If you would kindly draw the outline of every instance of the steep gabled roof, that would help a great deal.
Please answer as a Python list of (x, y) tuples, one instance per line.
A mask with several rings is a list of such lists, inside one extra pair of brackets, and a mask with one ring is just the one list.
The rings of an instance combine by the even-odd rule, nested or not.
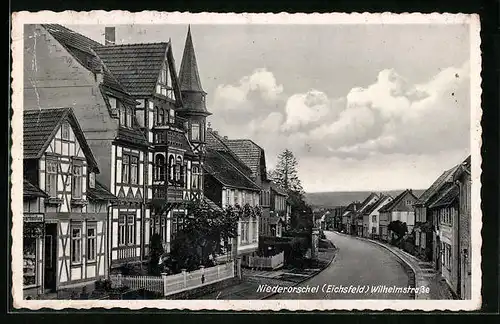
[(365, 210), (369, 205), (371, 200), (374, 198), (378, 197), (378, 195), (377, 194), (372, 192), (361, 204), (359, 208), (359, 212), (364, 212)]
[(48, 197), (48, 195), (38, 187), (32, 184), (32, 183), (25, 179), (23, 179), (23, 197), (31, 198), (42, 197)]
[(459, 192), (459, 188), (455, 185), (451, 183), (448, 185), (443, 187), (443, 191), (442, 189), (437, 196), (429, 206), (429, 208), (447, 207), (448, 206), (455, 202), (458, 198)]
[(379, 208), (379, 212), (389, 212), (408, 194), (412, 196), (416, 199), (418, 199), (417, 198), (410, 189), (406, 189), (397, 196), (390, 202), (380, 209)]
[(103, 62), (99, 58), (93, 50), (100, 47), (103, 45), (85, 36), (58, 24), (44, 24), (43, 26), (67, 51), (83, 66), (93, 72), (103, 73), (103, 81), (104, 85), (119, 91), (121, 92), (125, 92), (122, 86), (116, 78), (107, 68), (103, 66)]
[(389, 199), (391, 199), (391, 196), (387, 195), (382, 195), (378, 200), (373, 203), (369, 205), (365, 208), (364, 213), (368, 215), (375, 211)]
[(271, 182), (271, 186), (270, 184), (271, 189), (277, 193), (278, 194), (283, 196), (287, 196), (288, 194), (276, 183), (272, 181)]
[(202, 87), (199, 74), (195, 52), (191, 34), (190, 26), (189, 26), (182, 58), (179, 75), (180, 87), (180, 91), (185, 91), (198, 92), (205, 93)]
[(222, 208), (219, 206), (214, 202), (205, 196), (204, 195), (203, 200), (207, 205), (207, 206), (213, 210), (218, 211), (222, 211)]
[(252, 170), (247, 166), (243, 160), (242, 160), (226, 145), (224, 140), (217, 134), (213, 131), (209, 129), (206, 134), (206, 139), (207, 147), (217, 151), (227, 159), (231, 163), (235, 166), (243, 173), (248, 177), (252, 178)]
[(93, 188), (87, 187), (87, 194), (89, 198), (89, 199), (93, 200), (110, 201), (115, 201), (119, 199), (114, 195), (106, 188), (100, 183), (97, 181), (95, 181), (95, 188)]
[(77, 120), (71, 108), (49, 108), (51, 109), (29, 110), (24, 110), (23, 127), (23, 147), (24, 159), (37, 159), (41, 157), (46, 150), (53, 138), (56, 134), (63, 121), (68, 120), (79, 143), (87, 159), (88, 165), (98, 173), (98, 167), (94, 156), (88, 144)]
[(207, 149), (203, 167), (206, 171), (221, 183), (221, 184), (226, 186), (251, 190), (261, 190), (258, 186), (241, 172), (233, 165), (222, 155), (218, 151), (211, 149)]
[(259, 173), (264, 152), (262, 148), (251, 140), (247, 139), (240, 139), (230, 140), (224, 140), (224, 142), (252, 171), (254, 177)]
[(454, 172), (457, 170), (457, 166), (453, 166), (455, 167), (449, 169), (442, 173), (426, 191), (424, 191), (415, 204), (420, 205), (427, 205), (429, 204), (429, 200), (438, 192), (441, 186), (445, 183), (451, 180), (452, 180)]
[(132, 44), (101, 46), (93, 48), (94, 50), (110, 71), (116, 77), (127, 92), (135, 96), (149, 96), (154, 92), (166, 55), (170, 43), (145, 43), (143, 44)]

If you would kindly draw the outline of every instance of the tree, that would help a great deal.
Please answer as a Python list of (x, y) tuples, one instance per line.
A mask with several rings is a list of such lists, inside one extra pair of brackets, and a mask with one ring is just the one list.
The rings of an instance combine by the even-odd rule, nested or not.
[(399, 240), (405, 236), (408, 231), (407, 224), (404, 222), (399, 221), (401, 220), (397, 220), (395, 221), (391, 221), (388, 225), (388, 230), (391, 231), (395, 233), (397, 237), (397, 240)]
[(161, 257), (164, 253), (161, 236), (156, 233), (152, 235), (150, 245), (149, 271), (150, 275), (156, 275), (156, 276), (160, 275), (161, 269), (160, 271), (159, 262)]
[(223, 210), (216, 210), (210, 207), (205, 203), (200, 201), (191, 203), (187, 206), (187, 214), (183, 220), (183, 228), (179, 230), (175, 238), (172, 243), (172, 247), (170, 255), (166, 261), (175, 273), (181, 269), (192, 270), (196, 269), (201, 265), (210, 265), (210, 258), (222, 253), (226, 243), (232, 238), (237, 237), (237, 228), (238, 220), (244, 209), (237, 210), (233, 207), (229, 207)]
[(293, 153), (290, 150), (287, 149), (278, 155), (278, 161), (275, 169), (272, 173), (272, 178), (274, 182), (275, 182), (288, 192), (293, 191), (303, 193), (303, 190), (300, 179), (298, 178), (297, 169), (298, 162)]

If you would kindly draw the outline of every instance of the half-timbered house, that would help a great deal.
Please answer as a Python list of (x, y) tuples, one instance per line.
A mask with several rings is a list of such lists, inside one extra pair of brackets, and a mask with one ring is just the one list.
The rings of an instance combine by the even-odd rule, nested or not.
[(149, 144), (141, 131), (135, 112), (135, 107), (138, 103), (130, 95), (94, 50), (104, 45), (60, 25), (25, 25), (25, 65), (35, 65), (37, 69), (26, 69), (24, 99), (25, 109), (43, 109), (52, 107), (71, 106), (80, 124), (88, 143), (95, 155), (101, 171), (96, 177), (104, 188), (119, 198), (119, 203), (109, 211), (109, 229), (108, 242), (110, 257), (110, 266), (115, 267), (131, 262), (140, 262), (146, 258), (144, 224), (147, 220), (145, 200), (146, 162)]
[(174, 237), (186, 212), (185, 203), (191, 200), (202, 198), (203, 175), (202, 171), (205, 137), (205, 118), (211, 114), (206, 110), (205, 99), (206, 94), (201, 86), (190, 29), (188, 31), (179, 77), (176, 71), (171, 42), (157, 43), (114, 45), (114, 28), (108, 28), (105, 33), (108, 38), (107, 45), (95, 49), (96, 53), (102, 59), (119, 81), (138, 103), (135, 109), (139, 125), (147, 139), (149, 147), (145, 162), (147, 166), (145, 172), (148, 208), (146, 208), (146, 219), (150, 219), (150, 225), (144, 230), (144, 243), (147, 248), (151, 234), (160, 234), (167, 253)]
[[(36, 294), (89, 283), (107, 276), (107, 244), (106, 240), (108, 205), (115, 197), (98, 183), (95, 176), (99, 171), (96, 160), (79, 124), (71, 108), (55, 108), (53, 109), (25, 110), (23, 126), (24, 174), (24, 191), (28, 193), (24, 201), (25, 223), (38, 223), (42, 223), (43, 243), (39, 239), (31, 240), (32, 235), (26, 234), (24, 243), (25, 263), (25, 288), (36, 288)], [(26, 224), (25, 229), (34, 228)]]
[(251, 169), (247, 167), (235, 153), (225, 144), (226, 142), (214, 131), (210, 129), (207, 132), (207, 143), (205, 165), (204, 192), (205, 196), (215, 203), (223, 208), (230, 206), (241, 208), (242, 214), (238, 224), (238, 236), (236, 244), (237, 246), (237, 255), (242, 256), (244, 265), (247, 256), (257, 251), (259, 236), (259, 223), (262, 217), (262, 213), (259, 201), (260, 199), (261, 188), (251, 179)]

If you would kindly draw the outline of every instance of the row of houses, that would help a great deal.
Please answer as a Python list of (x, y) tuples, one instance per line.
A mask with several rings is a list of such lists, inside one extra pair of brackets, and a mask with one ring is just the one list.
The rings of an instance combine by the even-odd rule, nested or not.
[[(468, 299), (471, 295), (471, 266), (470, 262), (471, 254), (470, 232), (471, 210), (471, 160), (470, 156), (465, 160), (442, 174), (418, 198), (411, 189), (405, 190), (395, 197), (384, 193), (371, 193), (363, 202), (355, 201), (344, 207), (338, 207), (328, 213), (336, 216), (329, 223), (337, 230), (349, 234), (378, 240), (399, 245), (423, 261), (432, 262), (435, 269), (446, 281), (450, 287), (459, 298)], [(398, 225), (401, 233), (396, 233)]]
[(233, 140), (219, 135), (206, 121), (211, 114), (206, 107), (206, 93), (202, 88), (190, 29), (188, 29), (181, 65), (178, 73), (173, 55), (172, 42), (116, 45), (115, 27), (106, 27), (104, 45), (60, 25), (25, 25), (24, 38), (23, 207), (23, 259), (25, 296), (37, 295), (91, 283), (121, 269), (125, 265), (148, 262), (150, 239), (155, 234), (159, 235), (168, 254), (178, 231), (182, 230), (187, 211), (186, 204), (192, 201), (202, 201), (215, 210), (236, 205), (245, 210), (259, 210), (262, 217), (250, 217), (245, 212), (238, 222), (238, 239), (228, 244), (236, 244), (238, 255), (244, 258), (256, 252), (260, 235), (280, 235), (289, 213), (286, 194), (268, 178), (264, 150), (250, 139)]

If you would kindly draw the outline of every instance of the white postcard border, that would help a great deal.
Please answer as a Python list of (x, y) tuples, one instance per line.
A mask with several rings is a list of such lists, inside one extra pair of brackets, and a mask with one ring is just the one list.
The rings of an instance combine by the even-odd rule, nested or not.
[[(23, 11), (12, 15), (12, 91), (12, 106), (13, 112), (11, 121), (12, 133), (11, 197), (12, 223), (12, 292), (14, 307), (35, 310), (44, 308), (57, 309), (123, 308), (137, 310), (145, 308), (155, 308), (169, 310), (258, 310), (267, 311), (290, 310), (297, 311), (330, 310), (435, 310), (475, 310), (481, 306), (481, 233), (482, 223), (481, 200), (481, 123), (481, 76), (480, 23), (478, 15), (460, 14), (442, 14), (438, 13), (426, 14), (415, 13), (395, 14), (390, 13), (372, 14), (368, 13), (294, 14), (282, 13), (278, 14), (224, 13), (168, 13), (152, 11), (133, 13), (122, 11), (112, 11), (108, 12), (99, 10), (88, 12), (67, 11), (63, 12), (44, 11), (33, 13)], [(112, 21), (114, 25), (127, 24), (319, 24), (470, 24), (471, 118), (471, 144), (472, 204), (471, 209), (472, 299), (468, 300), (136, 300), (132, 301), (116, 300), (24, 300), (22, 284), (22, 204), (23, 154), (22, 150), (23, 138), (23, 24), (39, 23), (82, 24), (103, 24)]]

